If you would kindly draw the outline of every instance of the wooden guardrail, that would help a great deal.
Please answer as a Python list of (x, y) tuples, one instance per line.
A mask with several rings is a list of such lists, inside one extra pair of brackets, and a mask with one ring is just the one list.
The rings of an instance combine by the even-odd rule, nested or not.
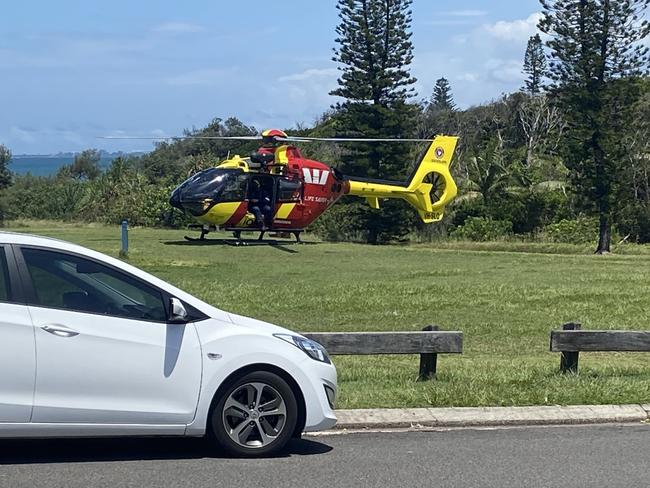
[(581, 330), (581, 323), (568, 323), (563, 325), (563, 330), (551, 331), (550, 352), (561, 352), (560, 368), (562, 372), (578, 373), (579, 352), (650, 352), (650, 331), (593, 330)]
[(344, 332), (322, 333), (304, 333), (305, 336), (323, 345), (331, 355), (371, 355), (420, 354), (420, 367), (418, 379), (423, 380), (434, 377), (437, 370), (437, 354), (443, 353), (454, 354), (461, 354), (463, 345), (463, 333), (456, 331), (440, 331), (438, 326), (427, 326), (422, 331), (414, 332)]

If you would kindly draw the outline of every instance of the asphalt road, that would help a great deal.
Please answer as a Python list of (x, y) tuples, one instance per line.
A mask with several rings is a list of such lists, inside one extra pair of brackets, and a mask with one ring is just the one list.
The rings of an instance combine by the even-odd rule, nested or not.
[(272, 459), (245, 460), (223, 458), (207, 449), (202, 441), (187, 439), (74, 440), (58, 441), (0, 441), (0, 487), (194, 487), (352, 487), (500, 487), (646, 487), (650, 486), (650, 425), (618, 426), (601, 426), (517, 428), (493, 430), (461, 430), (430, 432), (367, 433), (312, 437), (292, 443), (286, 456)]

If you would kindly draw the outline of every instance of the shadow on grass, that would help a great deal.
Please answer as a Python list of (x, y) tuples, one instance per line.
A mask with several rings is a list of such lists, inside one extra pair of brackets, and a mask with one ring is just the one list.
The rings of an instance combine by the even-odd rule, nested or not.
[(243, 247), (241, 248), (267, 246), (285, 252), (293, 254), (299, 253), (297, 250), (288, 248), (287, 246), (297, 246), (316, 245), (316, 242), (298, 242), (270, 240), (266, 240), (248, 239), (239, 241), (235, 239), (206, 239), (202, 240), (187, 240), (163, 241), (163, 245), (176, 246), (187, 246), (191, 247), (214, 246)]
[[(207, 440), (192, 438), (105, 438), (103, 439), (54, 439), (4, 440), (0, 441), (0, 465), (21, 464), (44, 464), (98, 462), (187, 459), (220, 458), (227, 459), (231, 457), (211, 446)], [(272, 457), (276, 458), (325, 454), (332, 450), (331, 446), (311, 440), (301, 439), (292, 439), (283, 452)]]

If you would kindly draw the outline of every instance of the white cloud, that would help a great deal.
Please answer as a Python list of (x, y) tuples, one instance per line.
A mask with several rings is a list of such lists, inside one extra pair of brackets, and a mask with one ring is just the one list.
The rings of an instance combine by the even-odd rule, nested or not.
[(524, 76), (522, 72), (522, 62), (517, 60), (509, 59), (490, 59), (485, 64), (489, 77), (493, 80), (501, 83), (510, 84), (522, 83)]
[(335, 68), (317, 69), (312, 68), (301, 72), (289, 75), (281, 76), (283, 77), (278, 78), (278, 81), (282, 82), (305, 81), (310, 79), (319, 78), (335, 78), (339, 71)]
[(425, 23), (428, 25), (437, 26), (454, 26), (471, 25), (475, 25), (477, 22), (467, 19), (468, 20), (462, 19), (440, 19), (436, 20), (433, 20)]
[(174, 76), (168, 77), (164, 80), (166, 84), (177, 86), (208, 85), (216, 85), (222, 83), (227, 78), (232, 77), (232, 70), (210, 68), (206, 69), (203, 69), (191, 71)]
[(529, 18), (511, 21), (499, 21), (493, 24), (486, 25), (484, 26), (488, 33), (497, 39), (507, 41), (516, 41), (525, 40), (532, 36), (538, 32), (537, 26), (543, 15), (539, 12), (531, 14)]
[(182, 34), (197, 33), (202, 32), (206, 30), (204, 26), (198, 24), (182, 22), (175, 22), (166, 22), (158, 25), (151, 29), (154, 32), (172, 34)]
[(13, 126), (10, 130), (10, 135), (9, 140), (15, 139), (21, 142), (30, 144), (36, 142), (36, 138), (33, 130), (27, 130), (19, 127)]
[(475, 73), (471, 73), (469, 72), (467, 73), (463, 73), (458, 75), (454, 77), (455, 80), (460, 81), (475, 82), (479, 80), (479, 76)]
[(477, 10), (467, 9), (465, 10), (458, 10), (446, 12), (442, 15), (446, 15), (460, 17), (477, 17), (486, 16), (489, 12), (482, 10)]

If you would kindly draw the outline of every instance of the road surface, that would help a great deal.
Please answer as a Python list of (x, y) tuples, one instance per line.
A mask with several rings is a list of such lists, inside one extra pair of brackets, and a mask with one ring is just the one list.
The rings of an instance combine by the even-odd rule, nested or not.
[(602, 425), (593, 426), (516, 428), (485, 430), (470, 429), (426, 432), (365, 433), (311, 437), (292, 442), (287, 455), (278, 458), (253, 460), (224, 458), (206, 448), (202, 440), (184, 439), (133, 439), (42, 441), (0, 441), (0, 487), (167, 487), (257, 487), (261, 488), (290, 487), (462, 487), (617, 487), (650, 487), (650, 425)]

